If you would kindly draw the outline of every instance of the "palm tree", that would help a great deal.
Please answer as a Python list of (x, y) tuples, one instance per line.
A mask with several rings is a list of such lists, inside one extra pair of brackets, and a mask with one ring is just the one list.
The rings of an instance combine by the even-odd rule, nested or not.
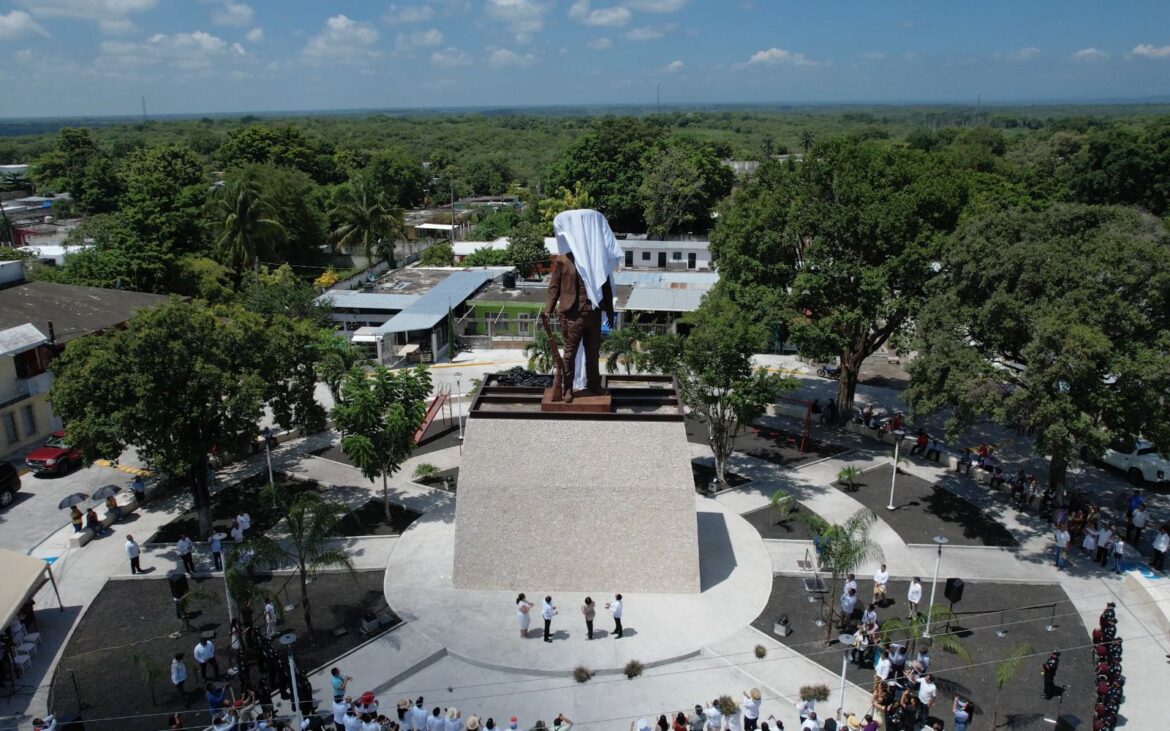
[(319, 358), (315, 366), (317, 377), (327, 384), (335, 405), (341, 402), (341, 383), (345, 376), (356, 366), (364, 364), (368, 359), (364, 351), (359, 347), (332, 332), (326, 332), (312, 346)]
[(255, 559), (273, 568), (293, 563), (300, 580), (302, 616), (311, 639), (313, 631), (311, 605), (308, 590), (308, 577), (326, 568), (341, 567), (353, 571), (352, 561), (346, 553), (333, 547), (332, 541), (336, 536), (336, 529), (345, 512), (345, 505), (325, 498), (313, 491), (305, 491), (297, 494), (290, 502), (283, 491), (267, 487), (265, 499), (279, 502), (285, 517), (281, 525), (287, 529), (287, 536), (279, 538), (260, 535), (245, 544), (255, 550)]
[(405, 228), (402, 210), (386, 202), (384, 195), (378, 190), (368, 175), (360, 174), (353, 178), (341, 189), (339, 198), (331, 212), (331, 216), (340, 223), (333, 233), (333, 238), (338, 251), (350, 251), (355, 245), (360, 248), (371, 263), (375, 256), (386, 259), (392, 269), (396, 266), (395, 253), (396, 240), (405, 237)]
[(602, 344), (601, 351), (607, 354), (606, 367), (609, 374), (617, 371), (619, 366), (624, 367), (626, 375), (630, 375), (633, 370), (641, 369), (644, 356), (640, 349), (640, 343), (646, 334), (636, 321), (612, 331)]
[(1000, 698), (1003, 687), (1010, 683), (1018, 671), (1021, 662), (1033, 652), (1032, 646), (1027, 643), (1022, 643), (1013, 647), (1004, 658), (995, 665), (996, 693), (993, 715), (992, 729), (997, 729)]
[(800, 135), (800, 144), (806, 156), (808, 154), (815, 141), (815, 137), (812, 132), (808, 130), (803, 130)]
[[(913, 652), (917, 642), (927, 636), (928, 628), (925, 614), (919, 613), (914, 619), (892, 617), (881, 624), (881, 634), (883, 643), (895, 639), (901, 639), (909, 643), (909, 651)], [(973, 661), (968, 649), (954, 632), (945, 632), (940, 634), (930, 634), (931, 646), (960, 657), (966, 664)], [(950, 607), (935, 604), (928, 612), (932, 619), (931, 624), (937, 625), (939, 621), (952, 622), (957, 621), (957, 616)]]
[[(554, 348), (551, 344), (546, 332), (542, 326), (536, 330), (533, 340), (525, 346), (524, 353), (528, 357), (527, 370), (539, 373), (548, 373), (554, 370)], [(558, 350), (564, 343), (560, 332), (554, 330), (553, 337), (553, 343)]]
[(868, 534), (876, 520), (876, 515), (868, 509), (861, 509), (854, 513), (842, 524), (831, 524), (813, 513), (806, 511), (799, 514), (820, 537), (820, 551), (817, 563), (832, 576), (829, 594), (823, 599), (826, 603), (825, 641), (826, 645), (831, 641), (833, 608), (837, 597), (836, 589), (840, 579), (850, 573), (854, 572), (859, 565), (868, 560), (880, 561), (884, 557), (881, 548)]
[(285, 236), (285, 227), (276, 219), (274, 207), (263, 198), (258, 185), (254, 180), (240, 177), (224, 182), (213, 190), (212, 202), (215, 218), (212, 224), (220, 229), (216, 245), (226, 252), (238, 271), (244, 271), (249, 268), (257, 254), (259, 242), (267, 235)]

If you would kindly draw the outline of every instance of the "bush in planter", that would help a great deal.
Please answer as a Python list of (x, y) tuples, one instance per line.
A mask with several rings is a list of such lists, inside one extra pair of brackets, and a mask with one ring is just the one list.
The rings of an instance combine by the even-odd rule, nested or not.
[(581, 664), (574, 669), (573, 674), (574, 679), (579, 683), (585, 683), (593, 677), (593, 672)]
[(624, 673), (628, 679), (632, 679), (641, 675), (644, 670), (644, 666), (639, 660), (630, 660), (625, 666)]
[(795, 509), (795, 499), (784, 490), (780, 489), (775, 491), (772, 495), (770, 501), (770, 509), (774, 524), (778, 524), (783, 522), (789, 518)]
[(739, 711), (739, 707), (735, 699), (728, 695), (722, 695), (716, 700), (716, 705), (720, 711), (725, 717), (729, 718), (735, 715)]
[(861, 474), (861, 470), (853, 466), (848, 466), (843, 468), (838, 472), (837, 481), (845, 486), (850, 491), (855, 491), (858, 487), (856, 480)]
[(754, 651), (755, 655), (758, 659), (762, 659), (766, 656), (767, 652), (767, 648), (761, 644), (756, 644)]
[(434, 479), (440, 472), (439, 468), (432, 464), (428, 463), (420, 463), (415, 469), (413, 473), (413, 478), (417, 480), (425, 480), (423, 481)]
[(799, 697), (803, 700), (813, 700), (817, 702), (823, 702), (828, 700), (830, 691), (827, 685), (822, 684), (802, 686), (799, 691)]

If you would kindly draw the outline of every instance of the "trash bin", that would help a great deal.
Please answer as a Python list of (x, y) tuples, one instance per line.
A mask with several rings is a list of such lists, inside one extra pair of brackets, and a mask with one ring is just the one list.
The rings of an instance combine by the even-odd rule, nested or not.
[(783, 637), (789, 635), (792, 631), (787, 615), (782, 615), (774, 622), (774, 634)]

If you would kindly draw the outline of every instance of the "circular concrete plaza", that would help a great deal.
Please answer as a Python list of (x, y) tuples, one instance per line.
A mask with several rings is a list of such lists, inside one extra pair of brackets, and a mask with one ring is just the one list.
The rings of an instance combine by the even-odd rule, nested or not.
[[(702, 590), (699, 594), (623, 593), (625, 636), (619, 641), (612, 635), (613, 621), (604, 606), (622, 586), (600, 586), (590, 594), (598, 606), (594, 640), (588, 641), (581, 609), (586, 593), (557, 591), (552, 587), (530, 587), (523, 590), (534, 604), (528, 638), (520, 638), (515, 604), (516, 592), (499, 590), (455, 590), (452, 579), (455, 531), (453, 504), (428, 512), (402, 534), (391, 554), (385, 576), (385, 593), (392, 610), (415, 630), (444, 647), (449, 655), (483, 667), (527, 673), (562, 675), (581, 665), (597, 673), (620, 672), (631, 659), (650, 667), (694, 656), (704, 647), (749, 626), (767, 605), (773, 580), (773, 563), (757, 530), (744, 519), (707, 498), (695, 496)], [(540, 562), (543, 551), (557, 551), (556, 539), (501, 534), (500, 538)], [(552, 624), (554, 643), (542, 642), (541, 599), (550, 593), (559, 612)], [(668, 536), (663, 536), (662, 551), (671, 550)]]

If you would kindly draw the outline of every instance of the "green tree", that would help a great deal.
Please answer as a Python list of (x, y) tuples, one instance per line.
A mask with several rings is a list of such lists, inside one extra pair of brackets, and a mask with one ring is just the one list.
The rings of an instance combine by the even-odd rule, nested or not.
[(465, 166), (463, 172), (463, 177), (474, 193), (482, 195), (499, 195), (504, 193), (514, 178), (514, 174), (509, 165), (507, 158), (501, 155), (494, 155), (486, 158), (472, 161)]
[[(943, 605), (932, 605), (926, 613), (918, 612), (913, 618), (891, 617), (881, 624), (881, 635), (883, 643), (898, 640), (909, 643), (909, 651), (913, 653), (917, 642), (928, 637), (932, 648), (941, 650), (957, 656), (966, 663), (972, 663), (972, 657), (969, 650), (955, 632), (936, 633), (933, 629), (943, 622), (949, 623), (957, 622), (958, 617), (951, 607)], [(927, 623), (928, 615), (931, 620), (929, 627)]]
[(419, 261), (420, 265), (431, 267), (445, 267), (454, 265), (454, 254), (452, 244), (448, 241), (433, 244), (422, 251)]
[(563, 337), (559, 331), (553, 331), (553, 337), (550, 341), (547, 333), (543, 327), (537, 327), (532, 340), (524, 348), (524, 353), (528, 360), (526, 366), (529, 371), (540, 373), (551, 373), (554, 368), (554, 346), (558, 349), (563, 348)]
[(129, 156), (124, 168), (125, 192), (119, 214), (142, 241), (162, 248), (176, 259), (184, 253), (201, 253), (204, 249), (204, 207), (209, 191), (201, 160), (194, 151), (175, 145), (162, 145), (140, 149)]
[(1006, 685), (1010, 684), (1018, 672), (1022, 661), (1032, 655), (1033, 649), (1029, 643), (1020, 643), (1011, 648), (1003, 659), (996, 663), (995, 669), (996, 694), (993, 708), (992, 729), (999, 728), (998, 719), (1002, 690)]
[(815, 142), (815, 136), (812, 131), (806, 129), (801, 131), (799, 139), (801, 148), (806, 156), (809, 154)]
[(795, 382), (752, 366), (751, 355), (761, 351), (767, 336), (765, 328), (752, 321), (727, 298), (709, 293), (696, 313), (685, 319), (694, 327), (686, 337), (669, 334), (653, 336), (646, 340), (646, 365), (649, 370), (675, 375), (684, 402), (693, 416), (706, 424), (709, 444), (714, 454), (716, 479), (726, 485), (725, 467), (741, 427), (751, 424), (782, 391), (795, 388)]
[(674, 138), (646, 156), (640, 190), (648, 236), (655, 238), (665, 238), (672, 234), (694, 230), (705, 231), (710, 227), (711, 213), (716, 203), (730, 193), (734, 179), (733, 170), (723, 164), (710, 146), (697, 144), (681, 138)]
[(827, 646), (831, 639), (834, 609), (837, 596), (837, 587), (840, 579), (855, 571), (865, 561), (881, 561), (883, 557), (882, 549), (870, 536), (870, 531), (876, 520), (876, 515), (868, 509), (861, 509), (850, 516), (844, 523), (836, 524), (829, 523), (814, 513), (808, 512), (801, 515), (819, 537), (820, 550), (817, 558), (818, 566), (831, 574), (830, 591), (824, 596), (826, 615), (824, 640)]
[(952, 410), (948, 428), (953, 435), (987, 414), (1000, 423), (1028, 426), (1034, 431), (1033, 451), (1050, 457), (1049, 484), (1059, 491), (1079, 449), (1095, 457), (1116, 439), (1144, 435), (1164, 451), (1170, 451), (1170, 422), (1164, 409), (1152, 408), (1170, 393), (1170, 241), (1163, 223), (1132, 209), (1063, 205), (1039, 212), (1015, 211), (979, 217), (960, 228), (918, 321), (918, 358), (910, 365), (911, 385), (906, 394), (915, 414), (923, 414), (944, 408)]
[(396, 266), (395, 245), (397, 240), (406, 236), (402, 210), (389, 205), (373, 184), (369, 176), (362, 174), (352, 179), (341, 189), (332, 214), (339, 224), (332, 234), (338, 250), (352, 250), (358, 246), (372, 264), (375, 256), (384, 257), (392, 268)]
[(406, 209), (413, 207), (422, 202), (425, 196), (428, 179), (426, 172), (418, 161), (400, 149), (393, 148), (376, 151), (365, 166), (374, 186), (390, 206)]
[(626, 375), (630, 375), (634, 370), (641, 370), (646, 356), (642, 350), (642, 343), (646, 336), (646, 332), (634, 321), (619, 328), (612, 330), (602, 343), (601, 350), (606, 356), (606, 368), (608, 373), (616, 373), (620, 367), (625, 370)]
[(67, 426), (70, 443), (83, 450), (88, 462), (101, 457), (116, 459), (128, 445), (134, 446), (143, 460), (166, 476), (187, 476), (203, 536), (211, 530), (208, 460), (213, 446), (227, 452), (242, 452), (254, 434), (261, 415), (267, 377), (254, 355), (263, 348), (266, 339), (262, 322), (237, 311), (220, 311), (198, 304), (172, 303), (140, 312), (122, 329), (114, 329), (101, 336), (71, 340), (62, 355), (54, 361), (55, 380), (50, 393), (54, 409)]
[(331, 305), (319, 300), (318, 292), (311, 284), (299, 278), (288, 264), (284, 264), (274, 269), (261, 265), (254, 284), (241, 288), (241, 302), (249, 310), (269, 318), (279, 315), (295, 318), (312, 320), (321, 326), (331, 326)]
[(317, 352), (316, 366), (317, 370), (317, 377), (327, 385), (335, 404), (341, 402), (341, 384), (345, 376), (356, 367), (364, 364), (367, 360), (365, 352), (350, 341), (334, 332), (322, 332), (312, 346)]
[(505, 252), (507, 265), (516, 266), (522, 276), (527, 278), (531, 276), (536, 265), (549, 261), (549, 255), (544, 243), (543, 231), (537, 224), (526, 222), (517, 226), (509, 238), (509, 242)]
[(312, 140), (301, 130), (291, 125), (270, 126), (255, 124), (238, 128), (230, 132), (216, 155), (224, 170), (253, 163), (265, 163), (302, 171), (321, 184), (340, 182), (339, 174), (333, 159), (333, 148), (322, 140)]
[(74, 191), (81, 189), (85, 171), (91, 161), (102, 156), (89, 129), (63, 128), (58, 133), (53, 142), (51, 149), (36, 159), (31, 166), (31, 177), (39, 189), (55, 192)]
[(265, 499), (277, 501), (284, 516), (276, 531), (276, 538), (260, 533), (247, 543), (255, 551), (255, 560), (274, 568), (281, 568), (291, 563), (296, 570), (300, 585), (302, 614), (311, 642), (314, 631), (308, 579), (326, 568), (343, 568), (353, 571), (352, 560), (343, 550), (336, 548), (337, 527), (347, 510), (344, 504), (324, 497), (310, 490), (299, 492), (290, 500), (284, 490), (265, 487), (263, 493)]
[(459, 264), (464, 267), (505, 266), (509, 265), (511, 261), (508, 251), (505, 249), (497, 249), (490, 247), (484, 247), (474, 251), (469, 255), (464, 257)]
[(84, 219), (81, 224), (67, 235), (65, 244), (69, 246), (89, 244), (91, 248), (71, 254), (63, 267), (43, 267), (37, 270), (36, 278), (77, 285), (161, 293), (170, 292), (175, 278), (176, 261), (175, 252), (155, 239), (141, 239), (121, 214), (98, 214)]
[(509, 236), (520, 221), (520, 217), (515, 211), (508, 209), (493, 211), (480, 219), (473, 230), (472, 236), (473, 240), (492, 241), (498, 238)]
[(253, 182), (268, 209), (266, 215), (281, 224), (279, 228), (270, 227), (259, 232), (260, 249), (278, 261), (299, 264), (311, 264), (321, 261), (320, 246), (328, 240), (329, 231), (326, 213), (326, 193), (304, 171), (258, 164), (231, 171), (228, 180), (241, 179)]
[(284, 235), (285, 229), (277, 219), (275, 209), (261, 195), (259, 185), (253, 180), (243, 177), (226, 180), (217, 187), (210, 201), (212, 213), (211, 225), (216, 234), (216, 246), (241, 275), (249, 270), (257, 256), (262, 253), (261, 242), (267, 237)]
[(594, 208), (597, 204), (593, 196), (585, 189), (583, 182), (577, 181), (573, 185), (571, 190), (563, 186), (559, 187), (554, 196), (540, 200), (538, 205), (542, 220), (551, 224), (558, 214), (567, 210)]
[(430, 373), (422, 367), (406, 371), (393, 371), (378, 365), (370, 374), (359, 368), (352, 369), (341, 382), (339, 401), (332, 411), (335, 426), (342, 434), (341, 445), (344, 452), (372, 483), (380, 475), (383, 483), (383, 496), (386, 518), (390, 517), (388, 478), (396, 472), (414, 449), (413, 435), (423, 422), (431, 386)]
[(227, 303), (233, 301), (236, 296), (233, 279), (233, 272), (215, 259), (191, 255), (181, 259), (178, 264), (176, 291), (205, 301), (212, 304)]
[(799, 165), (766, 165), (733, 201), (729, 211), (712, 235), (712, 252), (721, 273), (720, 286), (757, 321), (788, 326), (803, 356), (819, 359), (840, 358), (841, 369), (837, 403), (842, 413), (850, 413), (862, 361), (889, 341), (903, 338), (925, 296), (924, 288), (943, 249), (945, 237), (956, 225), (966, 199), (963, 184), (933, 157), (883, 143), (840, 139), (823, 142)]

